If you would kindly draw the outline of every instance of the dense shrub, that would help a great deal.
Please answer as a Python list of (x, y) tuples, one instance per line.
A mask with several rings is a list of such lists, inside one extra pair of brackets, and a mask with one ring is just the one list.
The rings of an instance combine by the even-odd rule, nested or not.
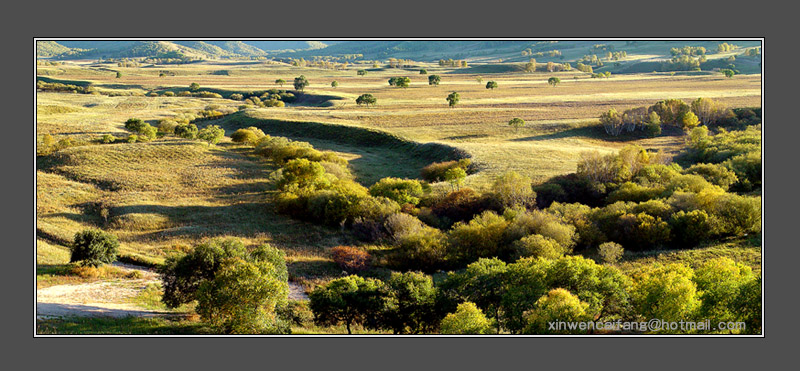
[(507, 209), (503, 216), (509, 221), (507, 229), (504, 236), (504, 241), (508, 242), (517, 240), (532, 234), (537, 234), (552, 239), (561, 247), (560, 251), (563, 253), (569, 252), (575, 245), (577, 237), (575, 227), (562, 221), (558, 216), (539, 210), (511, 209)]
[(637, 214), (625, 214), (619, 217), (617, 228), (611, 231), (606, 231), (606, 233), (611, 239), (619, 242), (633, 250), (641, 250), (663, 245), (669, 242), (671, 229), (668, 224), (661, 219), (642, 212)]
[(585, 247), (599, 245), (607, 240), (606, 236), (592, 220), (592, 207), (577, 203), (568, 204), (555, 202), (548, 207), (547, 211), (561, 218), (561, 220), (575, 227), (575, 231), (578, 237), (577, 245)]
[(543, 236), (538, 234), (533, 234), (522, 238), (515, 243), (516, 253), (517, 257), (531, 257), (538, 258), (555, 259), (563, 256), (565, 252), (565, 248), (552, 238)]
[(427, 227), (420, 220), (410, 215), (403, 213), (396, 213), (387, 217), (384, 223), (384, 226), (388, 233), (388, 234), (393, 241), (398, 243), (404, 239), (407, 236), (417, 233)]
[(348, 246), (337, 246), (331, 249), (331, 253), (333, 257), (334, 262), (338, 264), (343, 270), (350, 272), (357, 272), (365, 269), (368, 267), (370, 258), (369, 253), (359, 248)]
[(283, 191), (294, 189), (307, 189), (311, 190), (324, 189), (330, 187), (331, 181), (326, 175), (324, 168), (320, 163), (307, 160), (308, 159), (295, 159), (290, 161), (283, 167), (272, 174), (271, 177), (275, 182), (277, 189)]
[(175, 128), (176, 128), (178, 124), (175, 120), (169, 119), (163, 119), (159, 121), (158, 130), (159, 132), (167, 134), (174, 134), (175, 132)]
[(740, 263), (735, 262), (729, 258), (718, 258), (708, 261), (695, 270), (693, 280), (697, 286), (701, 304), (698, 311), (700, 316), (711, 319), (712, 322), (733, 321), (739, 320), (741, 315), (737, 310), (735, 303), (742, 287), (755, 279), (750, 267)]
[(612, 264), (617, 262), (621, 258), (624, 253), (624, 249), (621, 245), (614, 242), (606, 242), (598, 245), (598, 252), (601, 257), (605, 263)]
[(649, 200), (658, 197), (664, 193), (665, 188), (660, 186), (649, 187), (640, 185), (632, 182), (625, 182), (616, 190), (610, 193), (607, 198), (607, 202), (611, 203), (619, 201), (627, 201), (640, 202)]
[(445, 174), (449, 169), (460, 168), (467, 172), (469, 172), (471, 164), (471, 160), (467, 159), (461, 159), (463, 160), (456, 161), (438, 162), (428, 165), (421, 170), (421, 177), (428, 182), (437, 182), (444, 181), (446, 178)]
[(646, 319), (659, 319), (663, 321), (677, 321), (691, 319), (700, 304), (696, 284), (692, 281), (694, 272), (689, 268), (681, 264), (662, 265), (657, 263), (633, 275), (634, 283), (631, 293), (632, 302), (637, 314)]
[(439, 286), (442, 296), (451, 302), (457, 303), (467, 301), (474, 303), (481, 311), (494, 320), (498, 334), (500, 330), (500, 315), (505, 308), (501, 308), (501, 299), (506, 291), (506, 276), (508, 267), (505, 262), (496, 258), (490, 259), (480, 259), (470, 264), (462, 271), (448, 273), (445, 279)]
[(531, 186), (531, 179), (514, 172), (510, 172), (497, 177), (492, 186), (491, 190), (494, 196), (503, 207), (532, 207), (535, 205), (536, 195)]
[(384, 283), (378, 280), (352, 275), (331, 281), (326, 285), (317, 287), (309, 296), (310, 300), (310, 307), (314, 314), (314, 321), (317, 325), (328, 326), (344, 323), (349, 334), (352, 333), (351, 325), (358, 324), (367, 328), (380, 329), (380, 316), (384, 307)]
[(174, 133), (178, 136), (182, 138), (189, 139), (193, 139), (197, 136), (198, 132), (198, 127), (194, 124), (178, 124), (174, 129)]
[(448, 193), (442, 200), (431, 206), (432, 212), (438, 216), (443, 223), (442, 227), (447, 228), (453, 223), (471, 219), (476, 215), (487, 210), (500, 210), (499, 205), (495, 205), (493, 200), (482, 195), (470, 188), (465, 188)]
[(246, 143), (254, 145), (258, 140), (266, 136), (261, 130), (255, 127), (249, 127), (236, 130), (231, 136), (231, 141), (238, 143)]
[(224, 136), (225, 132), (222, 128), (217, 125), (209, 125), (197, 132), (197, 138), (207, 142), (209, 145), (213, 144), (217, 144)]
[(437, 302), (438, 291), (434, 285), (431, 277), (418, 272), (395, 273), (386, 280), (387, 292), (385, 306), (381, 315), (382, 327), (390, 329), (396, 334), (410, 334), (429, 333), (438, 328), (441, 317), (438, 311)]
[(100, 230), (90, 229), (76, 233), (70, 248), (71, 255), (70, 262), (76, 262), (83, 266), (89, 266), (96, 267), (106, 263), (116, 262), (119, 243), (115, 236)]
[(421, 183), (416, 180), (393, 178), (382, 178), (368, 189), (371, 196), (378, 197), (385, 197), (394, 201), (400, 204), (409, 204), (416, 205), (420, 202), (420, 198), (423, 194), (423, 188)]
[(557, 288), (549, 291), (548, 293), (537, 300), (533, 308), (523, 314), (526, 326), (522, 333), (529, 334), (574, 333), (586, 332), (585, 330), (575, 329), (566, 329), (550, 330), (549, 323), (554, 322), (583, 322), (591, 319), (591, 315), (587, 311), (589, 305), (568, 291), (562, 288)]
[[(729, 187), (738, 181), (736, 173), (721, 165), (715, 164), (695, 164), (684, 170), (684, 174), (691, 174), (700, 175), (710, 183), (718, 186), (724, 190), (728, 190)], [(758, 161), (760, 169), (760, 156)]]
[(464, 263), (481, 258), (502, 257), (506, 257), (510, 253), (504, 250), (504, 240), (506, 229), (509, 223), (506, 219), (492, 211), (486, 211), (473, 218), (469, 223), (459, 222), (455, 224), (448, 234), (451, 247), (449, 254), (453, 260)]
[(583, 176), (576, 173), (558, 176), (550, 179), (544, 184), (534, 187), (534, 190), (537, 194), (537, 206), (540, 208), (547, 208), (552, 202), (571, 203), (579, 203), (591, 206), (600, 206), (605, 198), (607, 193), (605, 185), (593, 182), (589, 177)]
[(710, 238), (711, 234), (713, 233), (714, 223), (707, 213), (702, 210), (693, 210), (688, 212), (681, 210), (674, 214), (669, 221), (672, 233), (672, 238), (673, 242), (676, 246), (686, 248), (696, 246), (698, 243), (703, 242)]
[(615, 319), (625, 315), (629, 309), (629, 299), (628, 292), (630, 285), (629, 279), (614, 267), (599, 265), (592, 260), (577, 256), (569, 256), (554, 260), (525, 258), (508, 265), (504, 274), (505, 282), (500, 301), (502, 322), (505, 328), (514, 333), (519, 333), (527, 327), (528, 322), (523, 314), (535, 307), (537, 301), (550, 290), (560, 288), (567, 290), (583, 302), (587, 303), (586, 312), (590, 316), (599, 320)]
[(443, 334), (464, 335), (473, 334), (490, 334), (492, 325), (480, 309), (473, 302), (464, 302), (459, 304), (455, 312), (447, 314), (441, 322), (441, 328), (440, 332)]
[(446, 266), (447, 250), (447, 244), (446, 235), (436, 228), (426, 226), (412, 232), (408, 232), (399, 237), (396, 248), (388, 255), (388, 262), (390, 266), (400, 269), (414, 270), (418, 270), (426, 272), (431, 272)]
[(106, 144), (112, 143), (116, 140), (115, 137), (109, 134), (105, 134), (101, 137), (100, 142)]

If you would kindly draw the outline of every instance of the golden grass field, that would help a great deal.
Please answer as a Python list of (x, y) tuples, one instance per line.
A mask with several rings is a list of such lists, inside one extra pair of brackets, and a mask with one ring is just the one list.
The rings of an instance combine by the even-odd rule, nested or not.
[[(282, 89), (291, 89), (292, 78), (304, 74), (311, 83), (305, 92), (340, 97), (330, 106), (297, 106), (255, 109), (247, 112), (253, 118), (351, 125), (382, 130), (415, 141), (447, 144), (467, 151), (481, 170), (467, 179), (467, 186), (483, 188), (498, 175), (512, 169), (541, 182), (555, 175), (574, 172), (580, 153), (590, 151), (613, 152), (630, 142), (674, 154), (684, 143), (684, 138), (676, 134), (625, 142), (608, 140), (593, 126), (602, 111), (650, 105), (661, 99), (678, 98), (689, 101), (699, 97), (711, 98), (730, 107), (761, 107), (761, 75), (738, 75), (730, 79), (717, 75), (696, 76), (661, 74), (612, 75), (610, 79), (593, 79), (581, 72), (485, 74), (479, 84), (476, 75), (453, 73), (451, 69), (425, 63), (428, 74), (439, 74), (442, 79), (440, 86), (428, 86), (427, 75), (420, 75), (416, 69), (371, 71), (365, 76), (356, 76), (356, 69), (372, 67), (355, 65), (341, 71), (295, 67), (277, 63), (214, 61), (188, 65), (147, 68), (119, 68), (115, 65), (97, 66), (91, 61), (76, 61), (57, 66), (40, 66), (37, 73), (50, 78), (91, 82), (101, 91), (127, 92), (134, 96), (117, 96), (37, 92), (37, 134), (88, 142), (108, 133), (124, 139), (124, 121), (134, 116), (151, 122), (186, 112), (196, 112), (211, 104), (235, 109), (242, 103), (227, 99), (180, 97), (146, 97), (144, 92), (199, 84), (202, 88), (247, 91), (281, 88), (273, 82), (280, 77), (288, 82)], [(251, 154), (250, 148), (232, 143), (227, 137), (217, 146), (170, 137), (146, 143), (89, 144), (64, 149), (37, 165), (37, 263), (44, 266), (67, 263), (69, 256), (67, 247), (75, 232), (88, 227), (103, 227), (119, 237), (123, 255), (158, 264), (169, 254), (215, 236), (236, 236), (251, 244), (268, 242), (286, 251), (292, 279), (311, 285), (341, 274), (328, 255), (329, 247), (355, 242), (342, 231), (301, 222), (274, 213), (267, 187), (274, 164)], [(354, 162), (359, 159), (365, 164), (355, 172), (366, 182), (390, 175), (413, 176), (419, 169), (401, 169), (404, 156), (332, 143), (312, 143), (321, 148), (335, 150)], [(412, 81), (410, 88), (390, 87), (386, 81), (393, 76), (409, 76)], [(365, 92), (378, 98), (375, 107), (358, 107), (354, 99)], [(449, 108), (444, 97), (456, 90), (462, 98), (456, 107)], [(526, 126), (516, 131), (506, 124), (514, 116), (526, 120)], [(545, 82), (552, 76), (558, 76), (562, 82), (554, 88)], [(488, 90), (484, 85), (491, 80), (498, 82), (498, 89)], [(176, 76), (158, 77), (160, 71), (168, 71)], [(336, 89), (329, 85), (334, 79), (340, 84)], [(116, 78), (114, 70), (122, 71), (122, 78)]]

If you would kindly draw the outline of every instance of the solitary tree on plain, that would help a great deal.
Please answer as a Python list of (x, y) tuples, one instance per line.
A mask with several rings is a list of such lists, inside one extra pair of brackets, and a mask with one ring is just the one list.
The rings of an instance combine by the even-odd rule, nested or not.
[(559, 83), (560, 83), (560, 79), (557, 77), (550, 77), (548, 80), (548, 84), (554, 87)]
[(376, 98), (370, 94), (362, 94), (356, 99), (356, 103), (360, 106), (360, 105), (365, 104), (368, 108), (370, 104), (375, 104), (376, 102)]
[(492, 89), (492, 90), (498, 87), (498, 84), (494, 81), (488, 81), (486, 85), (486, 89)]
[(332, 81), (331, 83), (331, 87), (335, 88), (339, 85), (337, 81)]
[(275, 80), (275, 83), (280, 85), (282, 88), (283, 86), (286, 82), (286, 81), (282, 79), (279, 79)]
[(309, 82), (304, 75), (295, 78), (294, 81), (294, 86), (295, 90), (302, 91), (300, 92), (304, 91), (304, 88), (309, 85)]
[(357, 75), (362, 76), (366, 75), (367, 73), (368, 72), (364, 69), (361, 69), (357, 71)]
[(116, 74), (116, 78), (121, 78), (122, 76), (121, 72), (117, 71)]
[(193, 84), (190, 84), (189, 89), (192, 91), (198, 91), (200, 88), (199, 84), (195, 83), (191, 83)]
[(407, 88), (409, 85), (411, 81), (409, 77), (399, 77), (396, 79), (395, 86), (403, 88)]
[(734, 77), (735, 73), (733, 70), (729, 69), (723, 69), (719, 71), (726, 77), (729, 78)]
[(423, 74), (427, 74), (427, 70), (425, 69), (420, 69), (420, 72), (418, 73)]
[(525, 125), (525, 121), (523, 119), (514, 117), (508, 123), (508, 125), (514, 128), (516, 133), (517, 132), (519, 128), (524, 126)]
[(429, 85), (439, 85), (441, 79), (439, 75), (429, 75), (428, 79), (429, 81)]
[(460, 98), (459, 94), (457, 92), (453, 92), (449, 94), (446, 99), (448, 102), (450, 107), (453, 107), (459, 102)]

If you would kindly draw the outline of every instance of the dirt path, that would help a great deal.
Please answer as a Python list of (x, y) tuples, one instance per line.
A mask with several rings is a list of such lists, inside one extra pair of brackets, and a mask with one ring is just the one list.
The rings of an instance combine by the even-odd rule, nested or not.
[[(150, 284), (159, 282), (158, 275), (151, 270), (137, 266), (119, 263), (113, 265), (129, 271), (137, 270), (141, 273), (141, 279), (129, 280), (112, 280), (70, 285), (60, 285), (37, 289), (37, 319), (68, 316), (97, 317), (124, 317), (128, 316), (149, 317), (165, 315), (174, 313), (150, 310), (127, 302), (138, 294)], [(289, 298), (295, 300), (309, 300), (301, 285), (289, 282), (290, 291)]]

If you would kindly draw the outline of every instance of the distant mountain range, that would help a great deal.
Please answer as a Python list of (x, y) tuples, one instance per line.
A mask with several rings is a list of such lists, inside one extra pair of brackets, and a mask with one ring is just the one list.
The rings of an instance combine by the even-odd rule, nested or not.
[[(553, 62), (557, 63), (604, 59), (606, 63), (604, 68), (613, 72), (652, 71), (661, 70), (663, 62), (673, 57), (675, 50), (688, 46), (705, 48), (709, 54), (709, 60), (722, 57), (717, 52), (718, 44), (724, 42), (737, 45), (740, 49), (760, 46), (760, 41), (715, 40), (655, 41), (619, 40), (608, 41), (596, 40), (569, 40), (565, 41), (529, 40), (422, 40), (406, 41), (402, 40), (304, 41), (241, 41), (233, 40), (185, 41), (38, 41), (37, 46), (37, 56), (41, 58), (71, 59), (124, 58), (150, 57), (155, 58), (204, 59), (267, 57), (281, 60), (322, 57), (343, 57), (353, 61), (355, 56), (362, 60), (384, 60), (390, 58), (408, 59), (417, 61), (434, 62), (441, 59), (468, 59), (472, 62), (525, 64), (534, 59), (539, 63)], [(626, 52), (624, 59), (611, 59), (614, 52)], [(757, 61), (749, 64), (736, 63), (737, 66), (758, 68)]]
[(192, 58), (220, 58), (264, 56), (270, 54), (283, 53), (324, 48), (337, 42), (301, 41), (126, 41), (92, 41), (79, 40), (75, 41), (37, 41), (37, 56), (43, 58), (90, 58), (105, 57), (109, 58), (140, 57), (173, 57), (178, 56)]

